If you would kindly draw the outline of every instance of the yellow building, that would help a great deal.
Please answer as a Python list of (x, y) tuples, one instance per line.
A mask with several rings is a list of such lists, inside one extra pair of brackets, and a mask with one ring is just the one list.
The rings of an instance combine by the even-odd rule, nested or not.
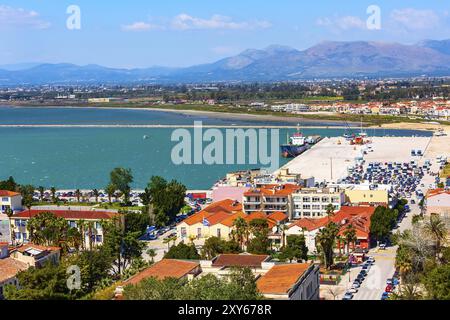
[(389, 193), (387, 188), (380, 188), (372, 190), (370, 188), (366, 188), (362, 186), (354, 186), (345, 189), (345, 193), (346, 201), (355, 204), (361, 204), (384, 205), (389, 205)]

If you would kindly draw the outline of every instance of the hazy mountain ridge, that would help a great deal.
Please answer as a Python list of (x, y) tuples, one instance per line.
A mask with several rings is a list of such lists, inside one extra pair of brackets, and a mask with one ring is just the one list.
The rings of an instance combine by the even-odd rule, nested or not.
[(97, 65), (78, 66), (73, 64), (46, 64), (36, 65), (26, 69), (15, 69), (3, 70), (0, 65), (0, 85), (15, 84), (72, 83), (102, 83), (153, 82), (203, 82), (226, 81), (261, 81), (296, 80), (318, 78), (367, 77), (412, 76), (424, 75), (433, 76), (450, 76), (450, 40), (425, 40), (415, 45), (406, 45), (395, 43), (369, 42), (362, 41), (348, 42), (336, 42), (332, 41), (324, 42), (303, 51), (284, 46), (273, 45), (261, 50), (249, 49), (235, 56), (226, 58), (213, 63), (200, 65), (184, 68), (175, 68), (157, 67), (137, 69), (127, 69), (109, 68)]

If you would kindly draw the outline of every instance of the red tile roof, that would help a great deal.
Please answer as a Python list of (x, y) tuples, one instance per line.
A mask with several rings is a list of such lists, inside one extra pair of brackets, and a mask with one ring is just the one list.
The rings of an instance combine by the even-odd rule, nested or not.
[(244, 267), (257, 268), (261, 268), (261, 263), (269, 259), (269, 255), (262, 255), (240, 254), (221, 254), (213, 260), (212, 266), (217, 267)]
[(289, 184), (286, 184), (282, 185), (267, 185), (260, 188), (250, 190), (244, 193), (244, 196), (258, 196), (262, 195), (267, 196), (286, 196), (290, 195), (294, 192), (301, 189), (301, 187), (297, 185)]
[(129, 285), (134, 285), (140, 282), (145, 279), (153, 277), (161, 280), (167, 278), (175, 278), (180, 279), (191, 273), (195, 272), (199, 266), (199, 262), (181, 260), (163, 259), (150, 267), (130, 278), (129, 280), (125, 281), (124, 286)]
[(426, 198), (430, 198), (437, 195), (444, 194), (450, 194), (450, 190), (441, 188), (437, 188), (439, 189), (429, 190), (427, 193)]
[(28, 265), (26, 263), (7, 257), (9, 258), (0, 259), (0, 283), (15, 277), (18, 272), (28, 269)]
[(348, 224), (354, 225), (357, 233), (357, 237), (366, 239), (369, 235), (370, 231), (370, 221), (372, 215), (376, 209), (375, 207), (365, 206), (358, 206), (352, 207), (346, 206), (342, 206), (340, 211), (330, 218), (326, 217), (318, 219), (303, 218), (293, 223), (290, 227), (298, 226), (307, 230), (312, 231), (326, 226), (328, 223), (333, 222), (337, 224), (340, 228), (340, 234), (342, 236)]
[(270, 270), (257, 281), (257, 287), (260, 292), (264, 294), (287, 294), (291, 289), (299, 280), (306, 271), (310, 268), (311, 264), (288, 264), (284, 265), (277, 265), (273, 266)]
[(22, 253), (29, 249), (35, 249), (43, 251), (60, 251), (61, 248), (57, 247), (42, 246), (30, 243), (29, 244), (25, 244), (19, 247), (14, 249), (15, 250)]
[(277, 222), (282, 222), (288, 220), (288, 215), (282, 212), (274, 212), (268, 216), (268, 218)]
[(11, 218), (29, 219), (41, 213), (48, 212), (53, 213), (57, 217), (61, 217), (68, 220), (95, 220), (112, 219), (120, 214), (112, 212), (96, 211), (87, 211), (65, 210), (26, 210), (28, 211), (23, 211), (12, 216)]
[(232, 216), (236, 213), (242, 211), (242, 205), (235, 201), (230, 199), (226, 199), (212, 204), (207, 207), (201, 211), (196, 213), (182, 221), (181, 224), (185, 223), (189, 225), (193, 225), (198, 223), (202, 223), (203, 219), (207, 219), (210, 223), (212, 225), (219, 223), (222, 221), (227, 219)]
[(19, 196), (20, 194), (20, 193), (4, 190), (0, 190), (0, 197), (10, 197)]

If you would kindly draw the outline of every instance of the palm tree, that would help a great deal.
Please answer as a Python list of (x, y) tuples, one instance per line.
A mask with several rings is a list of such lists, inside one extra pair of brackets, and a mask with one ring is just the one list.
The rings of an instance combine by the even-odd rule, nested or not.
[(156, 255), (157, 255), (155, 250), (150, 248), (150, 249), (147, 250), (147, 254), (149, 255), (151, 259), (151, 262), (153, 265), (154, 261), (154, 257), (156, 257)]
[(336, 242), (336, 238), (339, 232), (339, 228), (336, 224), (331, 222), (324, 229), (320, 230), (316, 237), (316, 244), (318, 244), (323, 254), (324, 261), (326, 269), (330, 269), (333, 264), (334, 250)]
[(105, 192), (106, 192), (108, 196), (109, 204), (113, 203), (112, 202), (112, 198), (114, 195), (116, 191), (116, 187), (112, 184), (110, 184), (105, 188)]
[(391, 298), (393, 300), (420, 300), (422, 299), (422, 295), (420, 292), (416, 283), (406, 283), (408, 284), (403, 284), (400, 288), (398, 293), (394, 293)]
[(99, 191), (97, 189), (93, 189), (92, 192), (95, 198), (95, 202), (98, 203)]
[(349, 255), (350, 251), (350, 243), (353, 243), (353, 249), (355, 246), (354, 244), (357, 240), (356, 234), (356, 230), (355, 228), (352, 224), (348, 224), (343, 234), (345, 238), (345, 241), (347, 245), (347, 252)]
[(77, 199), (77, 202), (80, 203), (81, 192), (78, 188), (75, 192), (75, 195)]
[(51, 190), (50, 190), (52, 198), (52, 203), (56, 203), (57, 202), (56, 193), (56, 189), (55, 187), (51, 187)]
[(432, 214), (429, 220), (424, 225), (424, 231), (431, 237), (432, 237), (435, 242), (435, 254), (436, 260), (438, 263), (440, 259), (439, 256), (441, 251), (441, 247), (442, 241), (446, 240), (447, 232), (446, 226), (445, 224), (440, 218), (437, 214)]
[(38, 189), (40, 196), (40, 201), (43, 202), (45, 190), (43, 186), (39, 186)]
[(342, 250), (341, 243), (342, 243), (344, 238), (342, 236), (338, 235), (336, 238), (337, 246), (338, 244), (339, 256), (343, 255), (342, 254)]
[(249, 233), (249, 226), (247, 222), (242, 217), (238, 217), (233, 223), (234, 228), (232, 232), (232, 236), (235, 241), (239, 244), (242, 250), (244, 249), (244, 244), (248, 241)]
[(331, 203), (327, 205), (326, 209), (326, 213), (328, 217), (329, 220), (331, 220), (331, 219), (334, 215), (334, 207)]
[(163, 243), (168, 245), (168, 250), (170, 250), (170, 242), (174, 241), (171, 239), (173, 238), (168, 238), (170, 237), (166, 238), (163, 240)]

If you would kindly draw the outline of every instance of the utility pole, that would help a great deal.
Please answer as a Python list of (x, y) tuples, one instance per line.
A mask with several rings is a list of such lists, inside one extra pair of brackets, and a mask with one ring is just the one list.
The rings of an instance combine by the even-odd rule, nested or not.
[(333, 179), (333, 159), (334, 158), (330, 157), (330, 164), (331, 178), (331, 182)]

